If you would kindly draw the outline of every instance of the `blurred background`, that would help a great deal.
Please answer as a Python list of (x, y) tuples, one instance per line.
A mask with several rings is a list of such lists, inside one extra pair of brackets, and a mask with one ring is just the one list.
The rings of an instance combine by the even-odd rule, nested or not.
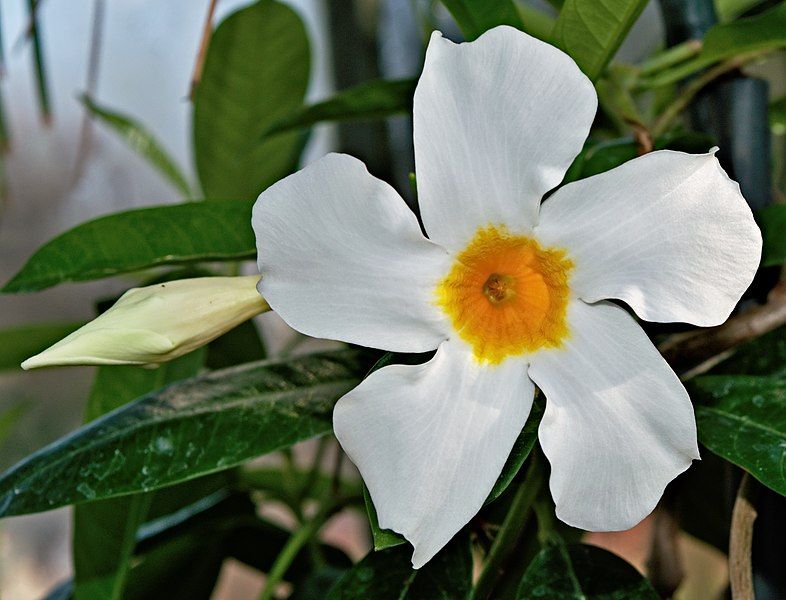
[[(83, 93), (147, 126), (193, 180), (189, 89), (210, 0), (38, 0), (36, 20), (49, 98), (49, 115), (42, 115), (37, 88), (35, 47), (28, 3), (24, 0), (0, 0), (0, 23), (4, 53), (0, 75), (0, 91), (8, 141), (2, 156), (2, 195), (0, 209), (0, 281), (6, 282), (40, 245), (58, 233), (97, 216), (129, 208), (180, 201), (181, 195), (114, 133), (89, 118), (79, 98)], [(418, 75), (427, 32), (434, 27), (459, 40), (458, 29), (440, 4), (426, 0), (285, 0), (304, 18), (311, 40), (313, 65), (308, 98), (312, 101), (371, 77), (400, 78)], [(81, 424), (84, 401), (93, 372), (90, 368), (44, 370), (36, 373), (7, 372), (0, 375), (0, 409), (14, 409), (20, 426), (0, 446), (0, 465), (3, 469)], [(38, 598), (70, 573), (69, 508), (36, 515), (6, 519), (0, 523), (0, 597), (6, 600)], [(412, 196), (406, 179), (413, 166), (409, 117), (395, 117), (384, 122), (320, 126), (309, 142), (305, 162), (339, 147), (365, 160), (373, 173), (395, 183), (405, 197)], [(129, 287), (128, 278), (59, 287), (27, 296), (0, 295), (0, 328), (44, 320), (68, 322), (92, 317), (92, 299), (115, 294)], [(684, 536), (680, 545), (689, 573), (678, 595), (683, 598), (717, 598), (726, 586), (725, 561), (720, 552)], [(617, 57), (633, 64), (665, 44), (665, 26), (660, 4), (650, 2)], [(647, 520), (632, 532), (592, 536), (589, 540), (621, 553), (640, 569), (645, 569), (652, 524)], [(238, 567), (221, 576), (217, 597), (253, 598), (259, 587), (253, 576)], [(332, 534), (357, 558), (367, 550), (359, 523), (344, 520), (334, 524)], [(272, 314), (261, 319), (262, 331), (271, 350), (288, 344), (293, 334)], [(775, 96), (784, 93), (783, 57), (764, 65)], [(217, 2), (214, 22), (249, 2), (221, 0)], [(553, 11), (549, 3), (532, 1), (540, 10)]]

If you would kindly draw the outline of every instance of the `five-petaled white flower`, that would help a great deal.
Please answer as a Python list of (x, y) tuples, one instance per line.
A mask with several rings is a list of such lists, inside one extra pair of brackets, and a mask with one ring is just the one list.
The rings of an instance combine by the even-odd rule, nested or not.
[(390, 365), (375, 372), (339, 401), (334, 410), (335, 433), (367, 484), (382, 526), (401, 533), (414, 545), (413, 565), (420, 568), (481, 508), (530, 412), (536, 383), (548, 401), (538, 437), (551, 466), (550, 487), (560, 520), (585, 530), (621, 530), (633, 526), (653, 509), (667, 484), (699, 456), (693, 410), (685, 389), (631, 315), (608, 299), (622, 300), (645, 320), (710, 326), (724, 322), (751, 281), (760, 259), (761, 237), (737, 184), (728, 178), (713, 154), (693, 155), (671, 151), (652, 152), (610, 171), (562, 186), (541, 205), (543, 195), (559, 184), (589, 132), (598, 105), (593, 86), (566, 54), (513, 28), (499, 26), (472, 42), (457, 45), (433, 33), (414, 99), (414, 141), (419, 202), (428, 239), (422, 235), (416, 217), (389, 185), (371, 176), (359, 160), (332, 153), (263, 192), (254, 208), (253, 225), (257, 236), (261, 294), (289, 325), (306, 334), (397, 352), (437, 351), (433, 359), (419, 366)]

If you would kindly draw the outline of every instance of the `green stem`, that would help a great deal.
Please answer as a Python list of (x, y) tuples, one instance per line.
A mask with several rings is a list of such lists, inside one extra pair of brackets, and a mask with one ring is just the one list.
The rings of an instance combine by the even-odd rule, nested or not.
[(45, 124), (49, 124), (51, 119), (51, 115), (47, 80), (38, 20), (38, 5), (40, 0), (28, 0), (28, 8), (30, 23), (30, 34), (32, 41), (34, 65), (41, 112), (42, 118)]
[(652, 75), (667, 68), (674, 66), (684, 61), (697, 55), (701, 51), (702, 43), (700, 40), (688, 40), (657, 54), (643, 62), (639, 68), (639, 75), (643, 77)]
[(507, 514), (496, 537), (486, 557), (485, 564), (470, 597), (471, 600), (485, 600), (489, 598), (497, 581), (502, 573), (506, 563), (515, 549), (518, 540), (525, 527), (531, 507), (540, 489), (543, 477), (538, 457), (533, 456), (523, 482), (519, 485)]
[(319, 530), (332, 513), (337, 504), (331, 502), (323, 504), (315, 515), (303, 523), (293, 534), (287, 542), (269, 570), (265, 584), (259, 600), (273, 600), (276, 589), (298, 554), (310, 540)]

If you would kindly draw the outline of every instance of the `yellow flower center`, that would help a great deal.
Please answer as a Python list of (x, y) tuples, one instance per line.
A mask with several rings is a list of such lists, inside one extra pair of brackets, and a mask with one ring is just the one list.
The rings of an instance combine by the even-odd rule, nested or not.
[(436, 287), (437, 303), (448, 316), (459, 336), (470, 345), (477, 360), (484, 363), (499, 364), (509, 356), (530, 353), (544, 347), (558, 347), (567, 336), (566, 312), (569, 295), (568, 278), (573, 265), (562, 249), (542, 248), (537, 241), (529, 237), (509, 234), (505, 228), (490, 225), (479, 229), (468, 245), (457, 257), (450, 271)]

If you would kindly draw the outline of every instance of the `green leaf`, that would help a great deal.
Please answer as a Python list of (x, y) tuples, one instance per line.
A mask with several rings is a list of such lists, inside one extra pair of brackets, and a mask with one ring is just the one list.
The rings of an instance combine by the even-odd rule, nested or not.
[(90, 114), (98, 119), (121, 137), (129, 147), (143, 157), (155, 168), (176, 188), (182, 193), (185, 198), (193, 197), (193, 192), (186, 178), (176, 162), (150, 132), (146, 128), (129, 117), (99, 105), (87, 95), (82, 95), (81, 101)]
[(28, 409), (28, 405), (22, 401), (19, 401), (7, 407), (0, 412), (0, 444), (2, 444), (10, 434), (20, 419)]
[(302, 105), (309, 78), (310, 52), (308, 38), (303, 24), (297, 13), (287, 6), (272, 0), (261, 0), (230, 15), (218, 27), (212, 36), (201, 79), (194, 96), (194, 149), (196, 166), (204, 194), (212, 198), (254, 198), (267, 187), (295, 169), (304, 140), (299, 132), (284, 134), (259, 142), (270, 126)]
[(0, 516), (31, 513), (66, 505), (155, 489), (235, 466), (249, 459), (331, 431), (332, 408), (337, 399), (358, 384), (370, 367), (369, 352), (342, 350), (311, 355), (284, 361), (265, 361), (219, 371), (179, 383), (141, 398), (87, 425), (30, 456), (0, 477)]
[(763, 242), (761, 263), (763, 267), (780, 265), (786, 262), (786, 205), (776, 204), (767, 207), (756, 212), (756, 220), (762, 232)]
[(552, 36), (554, 43), (572, 57), (584, 73), (593, 81), (597, 79), (612, 58), (646, 5), (648, 0), (566, 0), (555, 24)]
[(580, 544), (550, 546), (541, 551), (530, 564), (522, 579), (517, 596), (521, 600), (536, 598), (546, 600), (657, 600), (659, 597), (648, 581), (632, 566), (616, 555), (597, 547)]
[(9, 293), (38, 291), (64, 282), (87, 281), (164, 265), (191, 263), (201, 261), (218, 261), (252, 259), (256, 256), (256, 244), (251, 225), (251, 201), (207, 201), (168, 206), (159, 206), (116, 213), (81, 224), (55, 238), (37, 250), (24, 266), (0, 292)]
[(377, 514), (369, 493), (364, 485), (363, 492), (365, 506), (372, 534), (374, 549), (378, 551), (401, 545), (406, 543), (405, 538), (393, 531), (388, 529), (382, 529), (379, 525)]
[(764, 484), (782, 495), (786, 495), (786, 382), (766, 377), (740, 376), (719, 376), (699, 377), (689, 383), (688, 388), (695, 403), (699, 441), (714, 453), (743, 468)]
[(769, 107), (769, 117), (771, 129), (774, 134), (783, 136), (786, 132), (786, 96), (772, 102)]
[(271, 125), (264, 135), (266, 137), (295, 130), (308, 128), (322, 121), (338, 121), (381, 118), (401, 113), (411, 112), (414, 92), (417, 82), (414, 78), (400, 80), (380, 80), (365, 82), (338, 93), (327, 100), (308, 106), (297, 109)]
[(737, 56), (764, 52), (781, 48), (786, 46), (786, 3), (782, 3), (758, 15), (729, 23), (714, 25), (704, 37), (702, 49), (698, 56), (675, 67), (664, 71), (651, 78), (644, 79), (639, 83), (643, 87), (655, 87), (679, 81), (712, 64)]
[(256, 325), (252, 319), (241, 324), (209, 344), (207, 351), (206, 366), (212, 370), (225, 368), (253, 361), (262, 360), (267, 357), (265, 346)]
[(442, 0), (442, 2), (451, 13), (462, 31), (467, 41), (472, 41), (491, 28), (501, 25), (509, 25), (524, 31), (524, 25), (513, 1), (514, 0)]
[(77, 329), (85, 323), (52, 323), (28, 325), (8, 329), (0, 330), (0, 371), (20, 369), (21, 362), (30, 357), (39, 353)]
[(373, 551), (351, 569), (327, 594), (327, 600), (366, 600), (370, 598), (377, 600), (429, 600), (440, 598), (458, 600), (469, 597), (472, 575), (472, 556), (468, 536), (460, 534), (420, 570), (413, 570), (410, 563), (412, 549), (407, 547)]
[(714, 4), (720, 21), (725, 22), (733, 20), (758, 5), (763, 3), (766, 0), (715, 0)]
[(782, 326), (774, 330), (732, 349), (727, 357), (709, 372), (714, 375), (735, 375), (770, 376), (777, 379), (786, 379), (786, 326)]
[[(146, 518), (152, 499), (152, 493), (142, 493), (75, 506), (73, 539), (74, 593), (75, 600), (119, 600), (122, 596), (131, 556), (136, 542), (137, 530)], [(88, 422), (129, 402), (136, 398), (177, 380), (196, 375), (204, 359), (204, 352), (199, 350), (154, 370), (137, 367), (101, 367), (97, 372), (95, 381), (88, 400), (85, 417)]]

